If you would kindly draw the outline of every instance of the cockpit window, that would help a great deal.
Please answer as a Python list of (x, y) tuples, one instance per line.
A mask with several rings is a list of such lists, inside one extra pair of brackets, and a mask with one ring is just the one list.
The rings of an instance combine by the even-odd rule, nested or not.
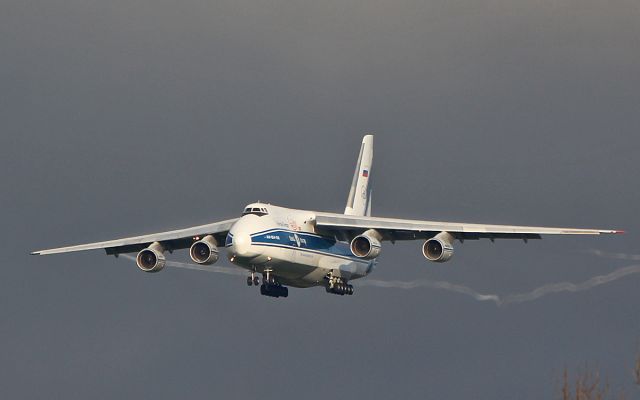
[(245, 208), (242, 214), (243, 216), (249, 214), (253, 214), (259, 216), (268, 215), (268, 212), (266, 208), (256, 207), (248, 207), (246, 208)]

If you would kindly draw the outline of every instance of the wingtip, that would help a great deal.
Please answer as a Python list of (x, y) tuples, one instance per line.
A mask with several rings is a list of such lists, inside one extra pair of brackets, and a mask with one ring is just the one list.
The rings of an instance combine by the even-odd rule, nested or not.
[(41, 251), (33, 251), (35, 252), (31, 252), (30, 255), (41, 255)]
[(624, 234), (627, 232), (623, 230), (614, 230), (613, 233), (616, 234)]

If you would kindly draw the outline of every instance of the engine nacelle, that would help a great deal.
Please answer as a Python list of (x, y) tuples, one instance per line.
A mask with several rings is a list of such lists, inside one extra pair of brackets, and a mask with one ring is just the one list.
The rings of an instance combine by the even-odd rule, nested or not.
[(162, 247), (158, 242), (155, 242), (148, 247), (149, 248), (144, 249), (137, 254), (136, 261), (137, 266), (144, 272), (157, 272), (163, 269), (165, 265), (164, 249)]
[(446, 262), (453, 256), (454, 252), (453, 244), (454, 238), (449, 232), (441, 232), (432, 238), (427, 240), (423, 245), (422, 250), (424, 257), (430, 261), (437, 262)]
[(191, 245), (190, 250), (190, 256), (193, 261), (198, 264), (209, 265), (214, 264), (218, 260), (219, 256), (218, 254), (217, 243), (214, 237), (209, 235)]
[(357, 257), (365, 259), (373, 259), (379, 256), (381, 249), (381, 244), (379, 239), (373, 236), (380, 236), (376, 231), (368, 231), (356, 237), (351, 241), (350, 248), (352, 253)]

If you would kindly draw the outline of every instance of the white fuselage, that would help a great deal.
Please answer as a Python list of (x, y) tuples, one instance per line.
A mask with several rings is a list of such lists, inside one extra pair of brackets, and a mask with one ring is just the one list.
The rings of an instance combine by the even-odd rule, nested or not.
[(233, 225), (228, 234), (225, 243), (230, 261), (243, 268), (263, 274), (267, 270), (277, 276), (281, 283), (296, 287), (325, 286), (327, 281), (326, 276), (341, 278), (346, 281), (363, 277), (372, 272), (376, 260), (366, 260), (355, 257), (351, 252), (349, 243), (340, 241), (333, 237), (319, 235), (315, 230), (315, 214), (311, 211), (297, 210), (258, 203), (247, 205), (244, 215)]

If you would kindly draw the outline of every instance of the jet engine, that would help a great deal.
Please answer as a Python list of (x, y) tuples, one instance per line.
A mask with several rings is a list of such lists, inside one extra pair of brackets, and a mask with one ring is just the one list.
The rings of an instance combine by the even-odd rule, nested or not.
[(165, 265), (164, 249), (162, 247), (159, 242), (155, 242), (148, 247), (149, 248), (144, 249), (137, 254), (136, 261), (137, 266), (144, 272), (157, 272), (163, 269)]
[(355, 237), (351, 242), (350, 247), (352, 253), (357, 257), (365, 259), (373, 259), (379, 256), (381, 251), (380, 234), (374, 230), (369, 230), (360, 235)]
[(453, 256), (454, 252), (453, 244), (454, 238), (449, 232), (441, 232), (425, 242), (422, 247), (423, 256), (430, 261), (437, 262), (446, 262)]
[(198, 264), (210, 265), (215, 263), (219, 258), (217, 246), (217, 243), (214, 237), (209, 235), (191, 245), (190, 250), (190, 256), (193, 261)]

